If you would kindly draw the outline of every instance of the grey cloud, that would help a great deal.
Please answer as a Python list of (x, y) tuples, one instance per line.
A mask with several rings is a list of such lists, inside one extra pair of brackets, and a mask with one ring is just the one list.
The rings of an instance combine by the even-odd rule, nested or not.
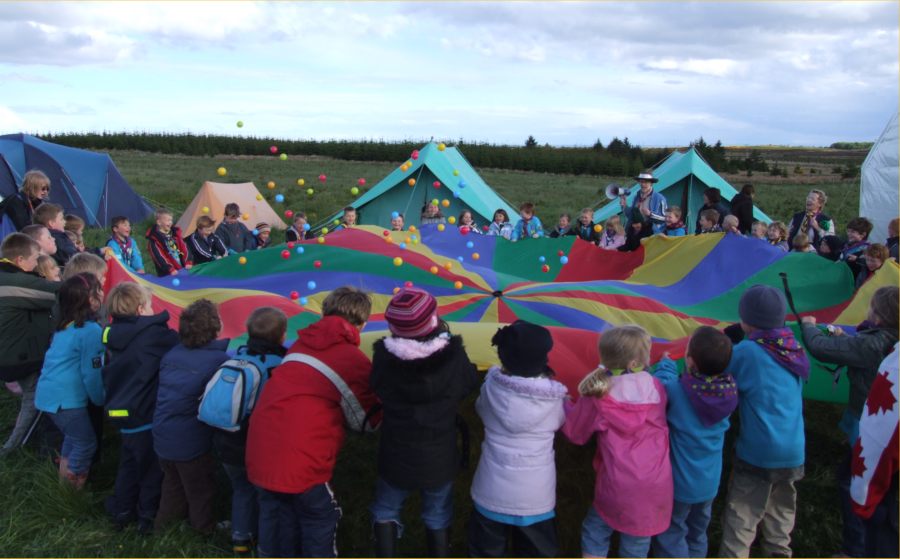
[(122, 58), (133, 50), (133, 43), (128, 39), (100, 34), (94, 35), (82, 31), (37, 24), (30, 21), (1, 21), (0, 26), (0, 62), (16, 64), (30, 64), (64, 66), (86, 63), (99, 63), (112, 62)]

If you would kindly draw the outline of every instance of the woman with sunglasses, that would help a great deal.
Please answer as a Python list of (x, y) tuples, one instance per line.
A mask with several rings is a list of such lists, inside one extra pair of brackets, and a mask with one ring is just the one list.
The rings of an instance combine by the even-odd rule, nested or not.
[(3, 202), (3, 215), (10, 220), (17, 231), (32, 223), (32, 216), (35, 208), (49, 199), (50, 189), (50, 179), (41, 170), (30, 170), (25, 173), (20, 191)]

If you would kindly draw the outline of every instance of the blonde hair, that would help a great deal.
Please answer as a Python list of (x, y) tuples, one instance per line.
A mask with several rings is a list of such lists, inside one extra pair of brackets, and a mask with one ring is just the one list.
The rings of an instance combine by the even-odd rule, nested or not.
[(605, 228), (608, 230), (612, 230), (618, 235), (624, 234), (624, 228), (621, 224), (621, 219), (617, 215), (608, 219), (605, 223)]
[(723, 227), (739, 227), (739, 221), (738, 217), (732, 214), (724, 216), (722, 223)]
[(62, 280), (64, 281), (80, 273), (89, 273), (95, 276), (99, 281), (102, 275), (106, 274), (107, 268), (105, 261), (100, 257), (88, 252), (82, 252), (76, 254), (70, 258), (63, 269)]
[(116, 285), (109, 293), (106, 301), (108, 313), (113, 316), (137, 316), (139, 306), (148, 306), (152, 301), (152, 294), (149, 289), (134, 282), (123, 282)]
[(355, 326), (361, 326), (368, 321), (371, 311), (372, 302), (368, 293), (350, 286), (343, 286), (332, 291), (325, 299), (322, 304), (322, 316), (340, 316)]
[(85, 227), (86, 225), (85, 221), (80, 217), (76, 215), (72, 214), (66, 214), (64, 217), (65, 221), (64, 230), (68, 231), (72, 231), (77, 233)]
[(809, 248), (810, 244), (808, 235), (799, 231), (793, 238), (793, 249), (797, 251), (805, 251)]
[(46, 279), (54, 281), (50, 276), (52, 270), (56, 269), (58, 275), (59, 271), (59, 267), (55, 260), (50, 256), (43, 254), (38, 257), (37, 265), (35, 271), (41, 276)]
[(779, 221), (773, 221), (767, 226), (767, 231), (774, 229), (778, 230), (780, 235), (779, 237), (779, 241), (785, 241), (788, 235), (788, 230), (786, 226), (783, 222)]
[(624, 325), (612, 329), (602, 334), (598, 346), (602, 362), (600, 366), (584, 378), (578, 385), (578, 391), (581, 395), (601, 398), (609, 391), (611, 375), (609, 371), (618, 369), (633, 370), (637, 368), (646, 369), (649, 365), (652, 340), (649, 334), (642, 327), (635, 325)]
[(40, 191), (45, 184), (49, 187), (51, 182), (48, 176), (40, 170), (30, 170), (24, 174), (21, 191), (32, 199), (40, 198)]

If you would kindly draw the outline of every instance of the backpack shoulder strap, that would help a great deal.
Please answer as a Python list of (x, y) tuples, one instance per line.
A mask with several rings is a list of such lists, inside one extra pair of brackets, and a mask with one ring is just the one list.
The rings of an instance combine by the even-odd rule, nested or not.
[(341, 394), (341, 407), (348, 425), (352, 429), (357, 431), (372, 430), (371, 426), (367, 423), (368, 416), (356, 396), (340, 375), (325, 363), (313, 356), (301, 353), (292, 353), (285, 356), (281, 363), (294, 362), (306, 364), (319, 372), (329, 380)]

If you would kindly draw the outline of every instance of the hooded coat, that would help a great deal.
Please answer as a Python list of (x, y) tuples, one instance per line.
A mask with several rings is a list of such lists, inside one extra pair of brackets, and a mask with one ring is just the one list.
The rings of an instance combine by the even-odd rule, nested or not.
[(470, 362), (460, 336), (446, 337), (442, 335), (426, 342), (396, 337), (385, 338), (375, 342), (371, 382), (372, 388), (382, 402), (384, 412), (378, 456), (378, 475), (393, 486), (406, 490), (435, 489), (453, 480), (460, 464), (460, 454), (457, 444), (456, 416), (459, 405), (476, 387), (478, 382), (475, 365)]
[(561, 430), (575, 444), (583, 445), (597, 432), (597, 448), (593, 464), (597, 475), (593, 506), (602, 519), (615, 530), (633, 536), (654, 536), (669, 528), (673, 503), (673, 482), (669, 451), (668, 427), (666, 420), (666, 392), (659, 381), (646, 372), (636, 372), (612, 377), (610, 391), (603, 398), (581, 397), (574, 404), (566, 403), (566, 422)]
[(51, 314), (61, 282), (52, 282), (30, 272), (26, 272), (6, 259), (0, 261), (0, 340), (3, 340), (3, 350), (0, 354), (0, 379), (5, 382), (16, 381), (40, 372), (53, 333), (54, 321)]
[(556, 500), (556, 479), (555, 456), (553, 445), (555, 433), (565, 422), (563, 403), (568, 394), (566, 387), (557, 381), (544, 377), (523, 377), (504, 374), (498, 366), (489, 370), (476, 403), (476, 409), (484, 424), (485, 436), (479, 462), (471, 487), (471, 498), (481, 507), (491, 511), (514, 516), (531, 516), (544, 514), (554, 509)]
[(103, 338), (107, 351), (107, 363), (101, 371), (106, 397), (105, 407), (108, 419), (121, 429), (135, 429), (152, 424), (154, 411), (156, 407), (161, 358), (179, 342), (178, 334), (168, 326), (169, 315), (167, 310), (152, 316), (115, 316), (111, 324), (104, 329)]

